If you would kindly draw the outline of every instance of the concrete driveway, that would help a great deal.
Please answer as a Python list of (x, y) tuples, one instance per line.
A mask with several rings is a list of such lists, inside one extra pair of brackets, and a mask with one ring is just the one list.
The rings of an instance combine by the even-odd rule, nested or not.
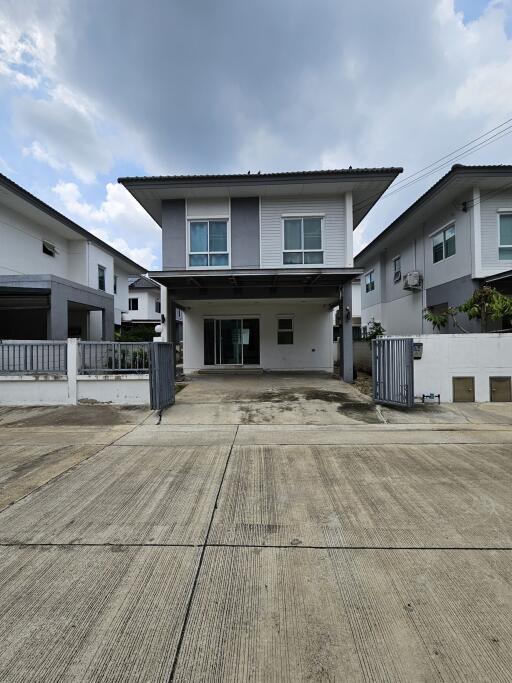
[(178, 395), (176, 405), (159, 417), (147, 410), (91, 406), (72, 408), (0, 409), (0, 681), (512, 681), (512, 408), (503, 404), (442, 408), (430, 406), (410, 413), (377, 407), (352, 388), (324, 376), (251, 375), (197, 377)]

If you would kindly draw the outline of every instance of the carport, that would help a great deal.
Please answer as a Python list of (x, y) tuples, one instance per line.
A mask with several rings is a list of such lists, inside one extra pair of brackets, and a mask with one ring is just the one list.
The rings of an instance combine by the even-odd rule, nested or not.
[[(185, 310), (184, 325), (184, 369), (203, 370), (208, 368), (223, 369), (242, 368), (247, 365), (264, 370), (319, 370), (332, 372), (332, 310), (339, 305), (342, 312), (342, 334), (339, 340), (340, 375), (347, 383), (353, 380), (352, 319), (352, 280), (363, 272), (352, 268), (253, 269), (224, 271), (200, 271), (171, 273), (167, 271), (152, 272), (151, 277), (166, 288), (166, 316), (170, 324), (170, 341), (176, 340), (175, 311), (177, 304)], [(292, 335), (290, 345), (278, 355), (275, 343), (287, 346), (286, 334)], [(302, 353), (296, 353), (296, 342), (303, 344)], [(240, 350), (233, 348), (233, 338), (238, 340)], [(244, 357), (244, 346), (250, 359), (247, 363)], [(223, 343), (226, 336), (230, 336), (228, 344)], [(295, 353), (294, 360), (290, 363), (289, 358)]]
[(114, 297), (110, 294), (84, 286), (53, 275), (20, 275), (18, 276), (0, 276), (0, 338), (4, 339), (47, 340), (63, 340), (73, 336), (89, 340), (89, 312), (100, 311), (102, 318), (102, 340), (110, 340), (114, 336)]

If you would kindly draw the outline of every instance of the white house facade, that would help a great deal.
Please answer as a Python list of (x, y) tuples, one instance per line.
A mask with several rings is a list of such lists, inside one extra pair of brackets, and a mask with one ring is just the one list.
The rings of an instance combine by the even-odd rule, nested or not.
[[(332, 371), (332, 311), (344, 296), (344, 332), (351, 326), (351, 281), (362, 272), (353, 267), (352, 232), (400, 171), (393, 168), (246, 175), (186, 176), (147, 178), (124, 178), (119, 180), (162, 227), (163, 263), (161, 271), (150, 273), (151, 278), (162, 284), (166, 325), (163, 336), (173, 338), (174, 307), (178, 305), (184, 308), (184, 372), (248, 367), (269, 370), (309, 370)], [(345, 379), (352, 378), (351, 335), (350, 348), (343, 345)]]
[(113, 339), (115, 326), (121, 325), (122, 312), (128, 310), (128, 277), (143, 273), (145, 269), (121, 254), (4, 176), (0, 175), (0, 313), (0, 339), (64, 339), (72, 335), (90, 340)]
[[(468, 166), (456, 165), (355, 257), (355, 265), (363, 270), (361, 282), (362, 329), (373, 319), (381, 323), (388, 335), (415, 335), (432, 333), (432, 327), (424, 318), (425, 309), (441, 312), (452, 306), (461, 305), (481, 284), (490, 283), (505, 293), (512, 293), (512, 166)], [(480, 322), (465, 319), (463, 325), (470, 332), (480, 332)], [(457, 332), (451, 323), (444, 331)]]

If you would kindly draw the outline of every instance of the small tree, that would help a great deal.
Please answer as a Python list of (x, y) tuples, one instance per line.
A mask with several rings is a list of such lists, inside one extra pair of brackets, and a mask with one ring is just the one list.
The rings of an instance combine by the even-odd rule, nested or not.
[(430, 309), (426, 309), (424, 313), (424, 319), (430, 322), (434, 328), (440, 330), (446, 326), (450, 319), (458, 329), (465, 333), (469, 332), (462, 327), (457, 318), (459, 313), (465, 313), (470, 320), (474, 319), (478, 319), (482, 321), (483, 330), (486, 332), (489, 320), (497, 321), (508, 317), (512, 317), (512, 299), (502, 294), (492, 287), (485, 285), (475, 291), (467, 301), (457, 307), (450, 307), (445, 311), (441, 313), (435, 313)]
[(470, 298), (457, 309), (461, 312), (466, 313), (469, 319), (477, 319), (481, 320), (484, 331), (487, 330), (489, 320), (497, 321), (512, 316), (512, 299), (502, 294), (492, 287), (488, 286), (484, 286), (474, 292)]
[(381, 337), (385, 334), (385, 330), (380, 322), (372, 318), (368, 323), (366, 336), (365, 337), (371, 346), (371, 341), (376, 338)]

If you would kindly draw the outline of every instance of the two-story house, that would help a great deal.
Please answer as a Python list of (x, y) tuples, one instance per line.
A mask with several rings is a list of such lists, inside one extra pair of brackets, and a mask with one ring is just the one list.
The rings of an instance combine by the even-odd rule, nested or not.
[[(133, 279), (129, 284), (128, 310), (122, 313), (122, 323), (124, 328), (140, 325), (160, 325), (162, 308), (161, 303), (161, 289), (160, 285), (148, 277), (143, 276)], [(181, 308), (176, 308), (176, 337), (177, 341), (182, 341), (183, 312)]]
[[(482, 284), (489, 283), (504, 293), (512, 292), (512, 166), (472, 166), (456, 165), (406, 210), (374, 240), (355, 257), (355, 265), (364, 270), (361, 289), (362, 321), (363, 330), (372, 319), (381, 323), (388, 335), (432, 333), (432, 327), (424, 318), (425, 309), (441, 312), (464, 303)], [(481, 332), (480, 321), (461, 316), (460, 321), (466, 331)], [(457, 328), (451, 323), (442, 331), (457, 332)], [(511, 321), (502, 321), (494, 326), (497, 330)]]
[(128, 310), (128, 278), (144, 273), (146, 269), (131, 260), (4, 176), (0, 174), (0, 339), (65, 339), (71, 335), (90, 340), (113, 339), (115, 326), (120, 326), (122, 312)]
[(184, 372), (237, 367), (286, 370), (332, 371), (332, 310), (343, 296), (343, 373), (346, 380), (352, 380), (351, 281), (362, 272), (353, 265), (353, 231), (402, 169), (388, 168), (256, 174), (175, 176), (119, 179), (162, 228), (163, 260), (162, 271), (149, 273), (152, 278), (163, 285), (166, 296), (164, 337), (173, 338), (174, 308), (177, 302), (184, 310)]

